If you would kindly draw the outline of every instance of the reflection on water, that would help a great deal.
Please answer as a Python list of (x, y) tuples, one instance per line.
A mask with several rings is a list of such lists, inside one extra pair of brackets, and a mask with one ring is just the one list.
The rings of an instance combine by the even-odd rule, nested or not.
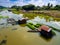
[[(33, 33), (26, 32), (28, 31), (28, 28), (27, 27), (23, 27), (16, 25), (17, 26), (12, 26), (7, 28), (1, 29), (0, 30), (0, 44), (1, 42), (7, 43), (4, 45), (59, 45), (60, 43), (60, 33), (55, 31), (54, 31), (56, 34), (56, 36), (54, 36), (49, 40), (51, 41), (48, 40), (47, 42), (41, 35), (40, 37), (38, 32), (36, 33), (31, 32)], [(14, 28), (18, 28), (15, 30), (11, 30)], [(3, 40), (5, 41), (2, 41)], [(8, 42), (6, 42), (6, 41), (7, 41)], [(2, 43), (2, 45), (3, 45), (3, 44)]]
[(39, 32), (40, 37), (41, 37), (47, 41), (49, 41), (55, 36), (56, 36), (55, 32), (51, 31), (49, 33), (41, 32), (43, 31)]
[(33, 33), (39, 33), (39, 37), (41, 37), (47, 41), (50, 41), (55, 35), (56, 37), (56, 33), (53, 31), (51, 31), (48, 33), (44, 31), (38, 32), (40, 31), (33, 31), (30, 30), (26, 32)]

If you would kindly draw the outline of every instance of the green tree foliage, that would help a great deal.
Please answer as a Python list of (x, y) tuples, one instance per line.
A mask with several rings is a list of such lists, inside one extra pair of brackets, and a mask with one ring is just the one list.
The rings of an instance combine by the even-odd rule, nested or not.
[(0, 6), (0, 9), (4, 9), (8, 7)]
[(40, 6), (36, 6), (35, 9), (36, 10), (41, 10), (41, 7)]
[(23, 9), (22, 8), (21, 6), (17, 6), (16, 10), (18, 11)]
[(47, 10), (47, 6), (44, 5), (42, 8), (41, 6), (42, 10)]
[(23, 10), (29, 11), (30, 10), (34, 10), (35, 9), (35, 5), (29, 4), (30, 5), (26, 5), (22, 6)]
[(53, 4), (48, 3), (47, 6), (43, 5), (42, 7), (33, 5), (32, 4), (21, 6), (17, 6), (15, 5), (10, 8), (12, 9), (16, 9), (17, 11), (22, 10), (30, 11), (31, 10), (60, 10), (60, 5), (53, 6)]
[(22, 7), (21, 6), (17, 6), (15, 5), (10, 8), (15, 9), (18, 11), (22, 9)]
[(51, 10), (51, 9), (53, 6), (53, 4), (48, 3), (47, 7), (46, 5), (46, 10)]
[(54, 8), (54, 10), (60, 10), (60, 5), (56, 5)]
[(50, 7), (50, 3), (48, 3), (47, 8), (47, 10), (49, 10), (51, 6)]
[(17, 8), (17, 6), (15, 5), (10, 8)]

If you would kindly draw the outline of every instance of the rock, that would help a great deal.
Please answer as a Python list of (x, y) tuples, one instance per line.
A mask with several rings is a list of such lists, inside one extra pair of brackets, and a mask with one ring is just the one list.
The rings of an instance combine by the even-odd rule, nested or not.
[(0, 45), (5, 44), (6, 44), (7, 40), (2, 40), (0, 44)]

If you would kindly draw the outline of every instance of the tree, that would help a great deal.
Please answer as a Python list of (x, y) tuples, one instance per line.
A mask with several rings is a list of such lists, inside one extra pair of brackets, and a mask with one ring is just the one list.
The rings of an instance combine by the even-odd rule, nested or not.
[(51, 10), (53, 6), (53, 4), (48, 3), (48, 5), (46, 6), (44, 6), (42, 7), (46, 10)]
[(16, 10), (18, 11), (23, 9), (22, 8), (21, 6), (17, 6)]
[(29, 4), (30, 5), (26, 5), (22, 6), (22, 9), (27, 11), (32, 10), (36, 9), (35, 8), (35, 5)]
[(47, 8), (47, 10), (49, 10), (51, 6), (50, 7), (50, 3), (48, 3)]
[(50, 7), (53, 7), (53, 5), (52, 3)]
[(7, 7), (1, 6), (0, 5), (0, 9), (7, 9)]
[(10, 8), (15, 9), (18, 11), (22, 9), (22, 7), (21, 6), (17, 6), (15, 5)]
[(10, 8), (18, 8), (16, 7), (18, 6), (14, 5)]
[(57, 5), (53, 8), (56, 10), (60, 10), (60, 5)]
[(42, 7), (39, 6), (35, 7), (35, 10), (41, 10), (41, 8)]
[(50, 9), (51, 10), (53, 10), (54, 9), (53, 4), (51, 4)]
[(47, 6), (43, 5), (42, 10), (47, 10)]

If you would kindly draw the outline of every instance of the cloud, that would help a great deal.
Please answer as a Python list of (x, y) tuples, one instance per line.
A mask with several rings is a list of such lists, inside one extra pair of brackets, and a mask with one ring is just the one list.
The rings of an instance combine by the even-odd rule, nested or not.
[(0, 0), (0, 5), (8, 7), (10, 7), (14, 5), (21, 6), (29, 4), (33, 4), (37, 6), (47, 5), (49, 3), (54, 4), (52, 5), (60, 4), (60, 1), (58, 0)]

